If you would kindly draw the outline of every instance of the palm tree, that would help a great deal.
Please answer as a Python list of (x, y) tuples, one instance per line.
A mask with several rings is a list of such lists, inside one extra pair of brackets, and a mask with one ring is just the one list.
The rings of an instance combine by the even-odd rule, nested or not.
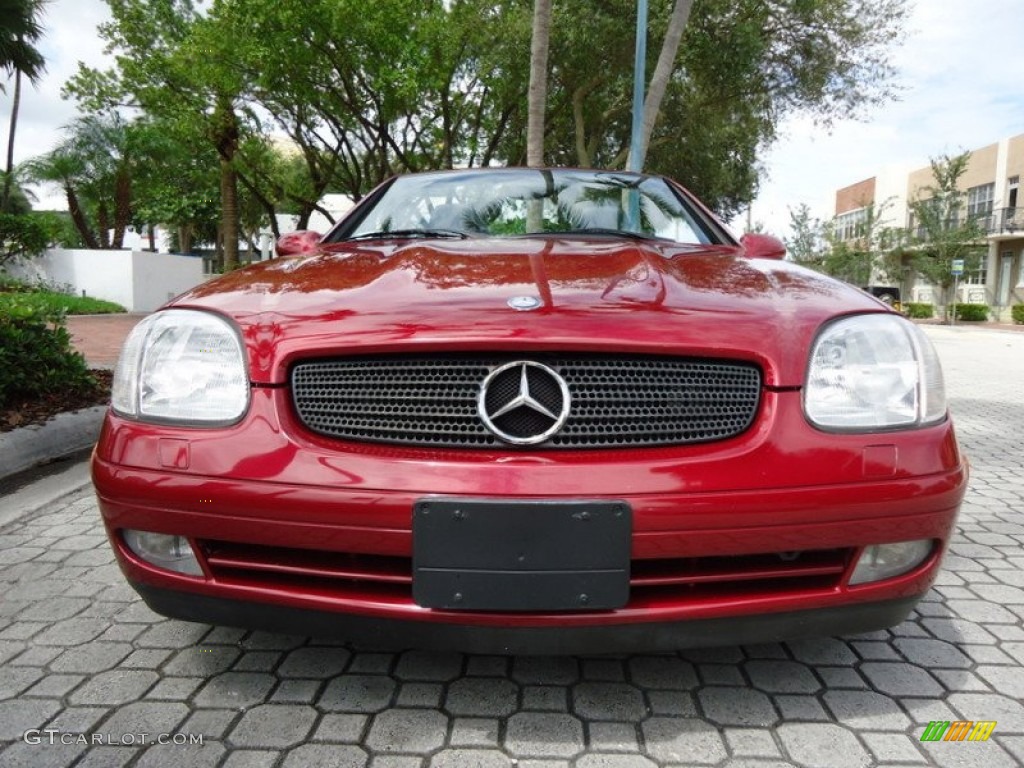
[(33, 83), (37, 83), (45, 68), (45, 60), (34, 45), (41, 38), (43, 30), (39, 18), (47, 0), (0, 0), (0, 69), (8, 76), (14, 75), (14, 87), (3, 189), (0, 199), (0, 211), (7, 209), (10, 200), (13, 175), (13, 162), (14, 144), (21, 93), (21, 84), (23, 75)]
[(552, 0), (535, 0), (532, 31), (530, 76), (528, 98), (527, 157), (527, 166), (538, 167), (543, 166), (545, 109), (547, 94), (547, 67), (551, 20), (551, 12)]
[(78, 192), (87, 171), (85, 161), (75, 149), (71, 141), (67, 140), (49, 153), (34, 158), (20, 166), (20, 170), (28, 180), (38, 183), (52, 183), (60, 186), (66, 196), (69, 213), (75, 226), (87, 248), (94, 249), (98, 248), (99, 244), (89, 223)]

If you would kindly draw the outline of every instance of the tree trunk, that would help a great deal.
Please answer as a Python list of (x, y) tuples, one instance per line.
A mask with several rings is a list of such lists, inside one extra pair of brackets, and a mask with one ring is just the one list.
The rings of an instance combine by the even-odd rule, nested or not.
[(527, 166), (539, 167), (544, 165), (545, 110), (547, 94), (547, 68), (551, 21), (551, 10), (552, 0), (535, 0), (532, 31), (530, 75), (528, 99), (527, 158)]
[(131, 209), (131, 177), (127, 169), (123, 168), (118, 171), (115, 180), (115, 205), (112, 247), (119, 249), (123, 247), (125, 232), (130, 221)]
[(640, 153), (639, 162), (634, 165), (631, 157), (627, 162), (627, 167), (643, 168), (657, 116), (675, 65), (675, 61), (682, 35), (688, 21), (694, 0), (676, 0), (673, 11), (655, 70), (652, 76), (644, 103), (641, 131)]
[(237, 188), (237, 177), (230, 161), (222, 157), (220, 161), (220, 186), (222, 209), (222, 223), (223, 263), (225, 272), (235, 269), (239, 266), (238, 244), (239, 240), (239, 222)]
[(15, 67), (14, 71), (15, 75), (14, 88), (6, 160), (6, 164), (2, 195), (0, 199), (0, 211), (6, 212), (9, 205), (13, 180), (13, 160), (15, 136), (21, 93), (21, 70)]
[(75, 191), (73, 187), (67, 184), (64, 188), (68, 205), (69, 213), (75, 226), (82, 238), (87, 249), (98, 249), (99, 246), (94, 235), (90, 229), (88, 223), (82, 210)]

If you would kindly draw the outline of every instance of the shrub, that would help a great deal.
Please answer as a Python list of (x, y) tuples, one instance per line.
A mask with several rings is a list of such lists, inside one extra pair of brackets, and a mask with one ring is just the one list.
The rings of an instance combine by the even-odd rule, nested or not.
[(20, 214), (0, 213), (0, 265), (10, 261), (32, 257), (41, 254), (48, 246), (50, 240), (48, 228), (38, 219), (28, 214)]
[(955, 305), (955, 318), (959, 321), (987, 321), (989, 314), (989, 308), (987, 304), (959, 303)]
[(932, 303), (908, 303), (904, 305), (908, 317), (912, 319), (931, 319), (934, 315), (934, 308)]
[(1019, 304), (1011, 306), (1011, 316), (1014, 323), (1019, 324), (1024, 324), (1024, 304)]
[(98, 382), (90, 375), (84, 356), (73, 350), (62, 314), (49, 313), (32, 304), (19, 301), (12, 301), (0, 308), (0, 407), (6, 407), (20, 399), (60, 392), (86, 393), (96, 389)]

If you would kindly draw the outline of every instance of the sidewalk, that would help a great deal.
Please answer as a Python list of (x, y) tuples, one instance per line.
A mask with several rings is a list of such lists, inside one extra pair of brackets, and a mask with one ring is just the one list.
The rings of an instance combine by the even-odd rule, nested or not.
[(104, 368), (111, 369), (115, 366), (123, 343), (132, 328), (147, 315), (133, 313), (127, 314), (93, 315), (70, 315), (65, 319), (74, 348), (83, 354), (91, 368)]

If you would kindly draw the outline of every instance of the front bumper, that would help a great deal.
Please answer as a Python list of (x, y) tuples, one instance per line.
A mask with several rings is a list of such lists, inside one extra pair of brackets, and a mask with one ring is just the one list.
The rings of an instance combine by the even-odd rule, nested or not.
[[(798, 392), (768, 393), (757, 426), (742, 437), (719, 444), (670, 450), (489, 454), (347, 446), (310, 437), (292, 422), (281, 390), (256, 390), (247, 419), (235, 427), (204, 431), (158, 427), (107, 417), (93, 461), (93, 476), (105, 525), (125, 575), (156, 611), (184, 619), (345, 637), (374, 645), (402, 638), (403, 645), (493, 652), (588, 653), (766, 641), (801, 635), (865, 632), (898, 623), (933, 582), (956, 519), (968, 475), (950, 424), (894, 435), (844, 436), (818, 434), (801, 418)], [(439, 497), (619, 501), (632, 511), (629, 600), (621, 609), (557, 612), (490, 612), (424, 608), (412, 599), (413, 509), (418, 502)], [(862, 549), (870, 544), (931, 539), (933, 553), (912, 571), (884, 581), (852, 586), (847, 583)], [(186, 536), (202, 565), (203, 577), (191, 577), (152, 567), (126, 548), (121, 532), (124, 528)]]

